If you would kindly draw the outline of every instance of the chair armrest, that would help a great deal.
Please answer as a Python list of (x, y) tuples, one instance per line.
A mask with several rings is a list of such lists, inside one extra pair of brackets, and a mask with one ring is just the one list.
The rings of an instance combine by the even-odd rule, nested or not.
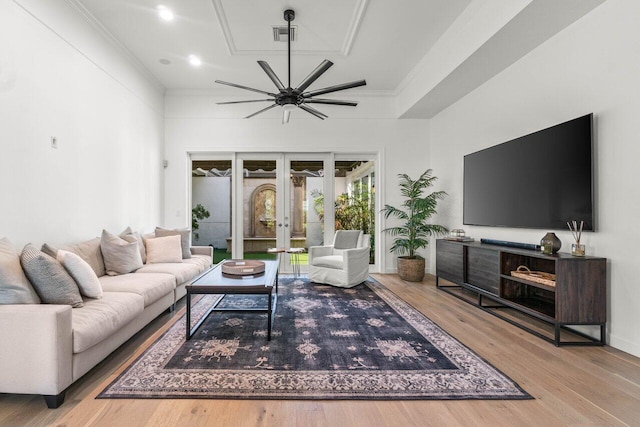
[(65, 305), (33, 304), (21, 304), (19, 305), (0, 305), (0, 356), (0, 392), (56, 395), (62, 392), (73, 382), (72, 365), (72, 307)]
[(333, 253), (333, 246), (312, 246), (308, 248), (309, 252), (309, 264), (312, 264), (314, 258), (332, 255)]
[(211, 257), (213, 260), (213, 247), (209, 246), (191, 246), (190, 251), (192, 255), (205, 255)]
[(349, 270), (353, 269), (360, 270), (364, 268), (368, 268), (370, 251), (370, 247), (363, 247), (359, 248), (348, 249), (343, 251), (343, 257), (345, 269)]

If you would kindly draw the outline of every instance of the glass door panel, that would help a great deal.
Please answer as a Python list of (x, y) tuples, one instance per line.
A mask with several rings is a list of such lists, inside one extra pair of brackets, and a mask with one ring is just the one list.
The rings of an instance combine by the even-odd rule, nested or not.
[(295, 253), (289, 257), (294, 269), (305, 273), (308, 269), (308, 247), (313, 246), (319, 246), (324, 244), (324, 212), (322, 203), (324, 196), (324, 174), (325, 162), (322, 158), (315, 160), (300, 160), (300, 157), (293, 155), (286, 155), (285, 160), (289, 167), (289, 196), (287, 201), (289, 205), (290, 230), (288, 247)]
[(275, 156), (242, 155), (242, 185), (241, 189), (242, 205), (237, 207), (242, 209), (242, 221), (241, 225), (243, 238), (240, 258), (247, 259), (276, 259), (277, 255), (268, 253), (268, 249), (283, 247), (282, 238), (282, 220), (277, 217), (281, 214), (278, 180), (279, 156)]
[(232, 218), (231, 213), (232, 191), (232, 160), (226, 159), (218, 160), (192, 160), (191, 197), (192, 207), (192, 241), (194, 245), (203, 246), (210, 246), (214, 248), (214, 262), (218, 262), (223, 259), (231, 257), (232, 237)]
[(370, 235), (371, 250), (370, 255), (370, 264), (375, 264), (375, 219), (376, 215), (375, 198), (375, 161), (364, 157), (360, 159), (350, 160), (335, 160), (334, 176), (335, 212), (335, 230), (361, 230), (366, 234)]

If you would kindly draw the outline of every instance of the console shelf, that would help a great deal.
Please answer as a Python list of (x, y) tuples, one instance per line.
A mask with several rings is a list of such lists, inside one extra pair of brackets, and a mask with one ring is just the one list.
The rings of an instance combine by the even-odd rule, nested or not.
[[(438, 288), (462, 299), (556, 345), (605, 345), (606, 309), (606, 259), (597, 257), (575, 257), (563, 253), (545, 255), (533, 250), (522, 249), (472, 242), (458, 242), (446, 240), (436, 240), (436, 284)], [(510, 275), (522, 264), (531, 270), (554, 274), (556, 278), (555, 286)], [(511, 309), (542, 321), (552, 327), (550, 334), (544, 334), (511, 316), (507, 316), (503, 309)], [(568, 327), (577, 325), (599, 326), (599, 339)], [(562, 340), (560, 333), (565, 330), (582, 339), (576, 341)], [(475, 300), (464, 296), (459, 291), (459, 289), (476, 296)], [(450, 284), (440, 283), (442, 278)]]

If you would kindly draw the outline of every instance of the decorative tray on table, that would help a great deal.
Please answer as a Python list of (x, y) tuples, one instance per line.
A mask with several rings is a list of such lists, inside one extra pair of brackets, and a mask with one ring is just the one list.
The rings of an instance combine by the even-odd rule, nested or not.
[(261, 273), (265, 271), (265, 263), (261, 261), (253, 260), (230, 260), (224, 262), (221, 267), (222, 272), (226, 274), (235, 275), (252, 275)]

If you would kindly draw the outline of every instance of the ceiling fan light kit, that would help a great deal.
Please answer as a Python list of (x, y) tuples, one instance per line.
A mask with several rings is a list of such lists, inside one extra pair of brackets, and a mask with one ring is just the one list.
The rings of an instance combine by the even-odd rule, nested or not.
[(308, 105), (313, 104), (338, 105), (356, 107), (358, 102), (352, 101), (345, 101), (313, 97), (366, 85), (365, 79), (306, 92), (304, 91), (312, 84), (334, 64), (325, 58), (295, 89), (291, 87), (291, 22), (295, 17), (295, 12), (288, 8), (284, 13), (284, 18), (287, 22), (288, 46), (288, 71), (287, 88), (281, 81), (266, 61), (256, 61), (278, 89), (277, 93), (265, 91), (219, 80), (214, 81), (217, 83), (263, 94), (272, 98), (238, 101), (219, 102), (218, 105), (260, 102), (273, 102), (273, 104), (245, 117), (250, 118), (278, 106), (283, 108), (282, 124), (288, 123), (292, 111), (298, 108), (322, 120), (329, 116)]

